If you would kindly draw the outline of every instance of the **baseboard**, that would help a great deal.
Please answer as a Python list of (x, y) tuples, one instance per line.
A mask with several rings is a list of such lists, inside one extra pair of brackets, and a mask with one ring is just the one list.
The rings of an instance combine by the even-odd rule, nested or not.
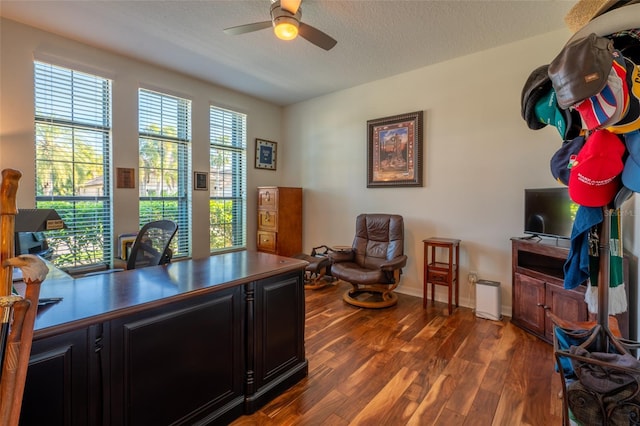
[[(421, 290), (417, 290), (414, 288), (396, 288), (395, 292), (415, 297), (422, 299), (423, 295)], [(459, 300), (459, 305), (466, 308), (475, 309), (475, 300), (467, 296), (460, 295)], [(511, 317), (512, 313), (512, 307), (502, 304), (501, 305), (501, 312), (503, 317)], [(438, 292), (436, 292), (436, 297), (435, 299), (437, 302), (448, 303), (447, 297), (439, 297)]]

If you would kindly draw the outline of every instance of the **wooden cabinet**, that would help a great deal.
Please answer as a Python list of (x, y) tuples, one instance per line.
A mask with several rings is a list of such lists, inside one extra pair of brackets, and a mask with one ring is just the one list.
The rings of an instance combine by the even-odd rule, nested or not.
[(267, 279), (245, 286), (248, 301), (254, 300), (255, 304), (248, 304), (252, 321), (247, 329), (247, 367), (245, 412), (252, 413), (306, 375), (307, 364), (305, 358), (304, 335), (305, 313), (304, 286), (300, 284), (300, 276), (296, 274), (283, 277)]
[[(553, 340), (553, 324), (545, 311), (550, 311), (557, 316), (568, 321), (587, 321), (594, 318), (588, 312), (587, 306), (584, 300), (586, 286), (582, 285), (570, 290), (564, 289), (563, 284), (564, 275), (563, 268), (569, 252), (568, 243), (566, 248), (553, 243), (547, 243), (543, 241), (514, 238), (512, 242), (512, 322), (516, 325), (549, 342)], [(628, 312), (616, 316), (623, 336), (628, 336)]]
[(544, 281), (519, 273), (514, 273), (513, 289), (512, 322), (517, 325), (539, 336), (545, 336), (545, 317), (546, 315), (544, 307), (546, 286)]
[(512, 297), (512, 322), (516, 325), (549, 342), (553, 340), (553, 324), (546, 314), (547, 309), (562, 319), (573, 321), (588, 321), (587, 305), (584, 301), (585, 286), (579, 286), (575, 289), (569, 290), (563, 288), (563, 267), (569, 252), (569, 248), (546, 243), (542, 241), (513, 238), (512, 243), (513, 286)]
[(101, 338), (97, 334), (98, 326), (92, 326), (55, 336), (33, 341), (29, 365), (26, 380), (20, 420), (20, 425), (78, 425), (101, 424), (99, 404), (95, 403), (101, 400), (103, 387), (98, 382), (97, 367), (101, 365), (102, 359), (105, 354), (102, 350)]
[[(193, 424), (203, 422), (227, 423), (245, 413), (245, 350), (243, 325), (245, 312), (242, 285), (197, 298), (182, 301), (49, 338), (34, 341), (29, 367), (20, 425)], [(298, 273), (286, 281), (302, 289), (301, 279)], [(299, 370), (306, 376), (306, 363), (302, 354)], [(304, 351), (304, 345), (296, 340), (291, 342)], [(293, 375), (288, 384), (300, 379), (300, 375)], [(294, 310), (301, 302), (286, 308)]]
[(180, 302), (114, 320), (111, 324), (111, 424), (128, 424), (132, 425), (153, 424), (191, 424), (210, 421), (215, 418), (217, 422), (232, 420), (243, 413), (243, 332), (242, 328), (244, 311), (242, 287), (238, 286), (209, 295)]
[(243, 414), (250, 414), (309, 374), (304, 345), (304, 263), (298, 260), (249, 252), (235, 252), (204, 259), (176, 262), (164, 267), (152, 267), (123, 272), (49, 283), (43, 295), (57, 294), (64, 295), (63, 301), (40, 312), (35, 325), (45, 323), (50, 326), (42, 330), (36, 327), (26, 383), (20, 425), (161, 425), (226, 424)]
[(268, 186), (270, 187), (258, 187), (257, 250), (284, 256), (292, 256), (302, 252), (302, 188)]
[(546, 314), (547, 309), (559, 317), (567, 320), (578, 321), (587, 321), (588, 313), (584, 298), (584, 286), (573, 290), (566, 290), (554, 280), (543, 280), (519, 273), (514, 274), (514, 301), (512, 322), (549, 342), (553, 340), (553, 324)]

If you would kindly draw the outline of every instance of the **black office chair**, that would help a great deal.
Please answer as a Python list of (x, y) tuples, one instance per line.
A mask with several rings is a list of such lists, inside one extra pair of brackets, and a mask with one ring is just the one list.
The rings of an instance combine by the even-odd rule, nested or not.
[(138, 233), (127, 258), (127, 263), (125, 268), (117, 268), (84, 274), (84, 276), (89, 276), (115, 272), (120, 272), (126, 270), (143, 268), (148, 266), (163, 265), (170, 262), (173, 254), (170, 245), (173, 238), (177, 231), (178, 227), (175, 222), (168, 220), (160, 220), (150, 222), (144, 225)]
[(126, 270), (142, 268), (149, 266), (168, 264), (172, 257), (172, 251), (169, 246), (178, 228), (175, 222), (168, 220), (159, 220), (145, 224), (138, 234), (132, 246), (128, 257)]

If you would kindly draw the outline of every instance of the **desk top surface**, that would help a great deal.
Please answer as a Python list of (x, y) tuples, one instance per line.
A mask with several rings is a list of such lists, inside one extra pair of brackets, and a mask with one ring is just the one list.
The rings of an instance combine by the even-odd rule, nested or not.
[(223, 289), (292, 271), (304, 269), (308, 262), (301, 260), (252, 251), (239, 251), (196, 260), (177, 261), (165, 266), (157, 266), (127, 271), (108, 273), (74, 279), (70, 277), (57, 275), (54, 268), (41, 285), (40, 298), (63, 297), (62, 302), (39, 307), (35, 325), (35, 338), (60, 332), (61, 328), (77, 327), (98, 322), (141, 309), (141, 305), (148, 307), (157, 306), (196, 295)]

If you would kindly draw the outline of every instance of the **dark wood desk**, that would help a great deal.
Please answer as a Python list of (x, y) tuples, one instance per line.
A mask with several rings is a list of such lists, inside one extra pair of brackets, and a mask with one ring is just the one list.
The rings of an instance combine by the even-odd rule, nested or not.
[(176, 262), (167, 265), (80, 278), (48, 278), (41, 286), (41, 297), (63, 297), (62, 302), (39, 308), (20, 424), (223, 424), (244, 413), (252, 413), (265, 403), (307, 375), (308, 366), (304, 351), (304, 298), (303, 273), (307, 262), (263, 253), (244, 251), (195, 260)]

